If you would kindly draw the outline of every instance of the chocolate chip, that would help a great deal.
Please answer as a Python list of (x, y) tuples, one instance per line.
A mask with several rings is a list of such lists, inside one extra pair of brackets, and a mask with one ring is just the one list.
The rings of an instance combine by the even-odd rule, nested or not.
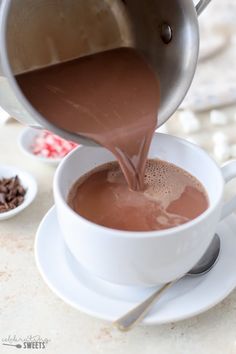
[(8, 190), (6, 186), (2, 185), (0, 185), (0, 193), (7, 193)]
[(22, 196), (18, 196), (17, 199), (17, 205), (23, 204), (22, 203), (24, 199), (24, 197)]
[(6, 195), (4, 193), (0, 193), (0, 204), (4, 204), (6, 201)]
[(17, 191), (20, 196), (24, 196), (25, 194), (25, 189), (20, 185), (18, 185), (17, 190)]
[(4, 205), (0, 205), (0, 213), (3, 212), (7, 211), (6, 210), (5, 206)]
[(22, 185), (21, 186), (20, 181), (17, 175), (11, 178), (4, 178), (0, 180), (0, 213), (2, 213), (15, 208), (21, 204), (24, 200), (24, 198), (26, 191)]
[(11, 202), (8, 204), (10, 209), (13, 209), (17, 207), (17, 205), (13, 202)]

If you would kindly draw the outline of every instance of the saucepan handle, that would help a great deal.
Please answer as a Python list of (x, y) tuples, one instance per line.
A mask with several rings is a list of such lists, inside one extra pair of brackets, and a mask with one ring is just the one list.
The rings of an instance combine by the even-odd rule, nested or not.
[[(226, 163), (222, 168), (222, 173), (226, 183), (233, 179), (234, 178), (236, 178), (236, 160)], [(235, 195), (232, 199), (225, 203), (225, 204), (223, 207), (221, 218), (222, 219), (223, 219), (229, 215), (235, 210), (236, 210), (236, 197)]]
[(211, 1), (212, 0), (199, 0), (199, 1), (196, 6), (195, 5), (196, 11), (198, 16), (202, 13)]

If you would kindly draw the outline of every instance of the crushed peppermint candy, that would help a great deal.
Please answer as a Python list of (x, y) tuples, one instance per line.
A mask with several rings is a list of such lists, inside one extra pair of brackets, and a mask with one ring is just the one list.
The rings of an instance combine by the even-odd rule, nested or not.
[(78, 146), (76, 143), (62, 139), (62, 138), (46, 130), (44, 130), (38, 134), (35, 139), (32, 145), (32, 150), (33, 154), (34, 154), (41, 157), (50, 158), (62, 158), (65, 156), (76, 147)]

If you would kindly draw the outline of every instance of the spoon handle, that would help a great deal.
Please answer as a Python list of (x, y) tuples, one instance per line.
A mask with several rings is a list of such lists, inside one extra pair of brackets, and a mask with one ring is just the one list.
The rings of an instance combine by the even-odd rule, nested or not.
[(123, 316), (114, 322), (112, 323), (121, 331), (127, 331), (131, 329), (140, 322), (149, 311), (156, 302), (162, 295), (164, 291), (171, 287), (176, 281), (172, 281), (172, 282), (167, 283), (162, 287), (155, 292), (144, 301), (140, 304), (136, 306), (131, 310)]

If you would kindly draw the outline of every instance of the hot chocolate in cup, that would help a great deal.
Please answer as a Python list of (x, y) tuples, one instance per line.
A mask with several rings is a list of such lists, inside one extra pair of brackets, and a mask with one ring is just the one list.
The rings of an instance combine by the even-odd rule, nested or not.
[(230, 214), (236, 207), (236, 197), (223, 206), (223, 195), (225, 183), (236, 176), (236, 161), (231, 162), (221, 169), (208, 154), (197, 146), (179, 138), (157, 133), (153, 138), (148, 157), (152, 159), (157, 158), (172, 163), (190, 173), (199, 180), (207, 192), (209, 201), (209, 208), (196, 218), (184, 224), (164, 230), (139, 232), (129, 231), (122, 231), (109, 228), (96, 224), (82, 217), (69, 207), (67, 200), (70, 189), (79, 178), (96, 167), (115, 160), (112, 154), (104, 148), (96, 147), (80, 147), (70, 153), (61, 163), (56, 172), (54, 180), (54, 196), (58, 220), (66, 245), (76, 260), (92, 274), (110, 282), (124, 285), (151, 286), (165, 283), (181, 277), (191, 269), (207, 249), (217, 229), (218, 224), (222, 218)]

